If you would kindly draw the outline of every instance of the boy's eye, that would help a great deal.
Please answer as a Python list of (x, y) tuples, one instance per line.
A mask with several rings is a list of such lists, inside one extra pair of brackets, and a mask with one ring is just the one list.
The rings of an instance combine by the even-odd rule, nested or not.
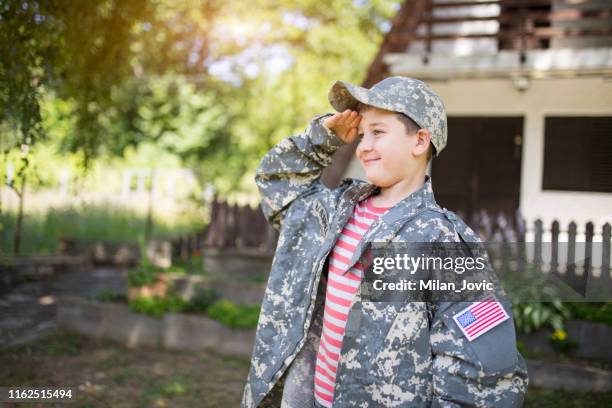
[[(384, 133), (384, 131), (376, 130), (374, 130), (373, 133), (374, 134)], [(362, 139), (364, 135), (363, 133), (359, 133), (357, 136), (357, 138)]]

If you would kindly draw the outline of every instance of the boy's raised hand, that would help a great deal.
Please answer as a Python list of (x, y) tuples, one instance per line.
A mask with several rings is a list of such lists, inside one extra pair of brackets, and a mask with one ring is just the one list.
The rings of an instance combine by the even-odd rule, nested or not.
[(358, 126), (362, 117), (358, 112), (348, 109), (343, 112), (334, 114), (333, 116), (326, 118), (323, 122), (325, 126), (331, 130), (346, 143), (352, 142), (357, 136), (358, 130)]

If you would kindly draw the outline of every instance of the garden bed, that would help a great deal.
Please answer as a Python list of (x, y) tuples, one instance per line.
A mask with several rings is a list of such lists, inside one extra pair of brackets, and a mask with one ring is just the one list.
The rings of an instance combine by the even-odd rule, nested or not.
[(169, 294), (178, 296), (185, 300), (191, 300), (200, 293), (208, 291), (216, 292), (229, 301), (249, 305), (260, 305), (266, 288), (265, 276), (253, 274), (248, 277), (223, 277), (212, 274), (207, 270), (203, 268), (203, 262), (201, 257), (193, 257), (185, 263), (166, 268), (161, 268), (146, 262), (129, 271), (127, 277), (130, 298), (137, 296), (149, 297), (154, 296), (163, 296)]
[(573, 344), (572, 348), (565, 351), (556, 350), (550, 340), (551, 333), (551, 329), (543, 328), (529, 334), (519, 334), (517, 337), (525, 354), (536, 357), (549, 356), (560, 354), (566, 354), (573, 357), (583, 358), (604, 361), (608, 363), (612, 363), (612, 347), (610, 347), (610, 339), (612, 339), (612, 326), (602, 323), (579, 320), (569, 320), (564, 323), (568, 343)]
[(210, 349), (220, 353), (247, 357), (251, 356), (255, 333), (255, 329), (238, 329), (228, 327), (216, 320), (206, 316), (180, 313), (166, 313), (160, 319), (140, 313), (133, 312), (127, 304), (115, 302), (102, 302), (71, 296), (63, 296), (58, 299), (58, 326), (79, 333), (96, 338), (115, 340), (129, 347), (160, 347), (168, 349), (193, 350), (205, 350)]

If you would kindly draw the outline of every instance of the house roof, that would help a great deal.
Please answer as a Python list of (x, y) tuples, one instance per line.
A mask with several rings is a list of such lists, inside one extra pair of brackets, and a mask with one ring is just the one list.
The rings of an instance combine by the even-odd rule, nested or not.
[[(392, 21), (391, 28), (385, 36), (376, 56), (370, 65), (362, 85), (368, 88), (389, 75), (408, 75), (422, 79), (434, 79), (510, 77), (526, 74), (536, 78), (557, 74), (564, 75), (612, 75), (612, 2), (605, 0), (408, 0), (403, 3)], [(334, 157), (333, 163), (323, 172), (322, 181), (331, 188), (338, 185), (350, 164), (357, 144), (353, 143), (340, 149)]]

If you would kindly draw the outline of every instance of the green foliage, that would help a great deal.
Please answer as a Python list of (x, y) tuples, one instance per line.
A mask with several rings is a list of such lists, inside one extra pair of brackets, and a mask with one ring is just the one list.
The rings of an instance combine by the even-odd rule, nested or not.
[(42, 136), (40, 108), (41, 92), (44, 87), (57, 90), (63, 97), (72, 98), (76, 101), (74, 113), (79, 131), (67, 136), (68, 147), (75, 151), (80, 149), (90, 155), (94, 153), (103, 133), (97, 122), (97, 115), (106, 109), (110, 90), (115, 85), (121, 84), (125, 77), (131, 75), (130, 58), (133, 26), (139, 21), (148, 17), (151, 11), (147, 0), (128, 1), (98, 0), (75, 2), (6, 0), (0, 10), (0, 122), (8, 123), (22, 134), (21, 139), (30, 145)]
[(193, 275), (198, 275), (202, 276), (206, 275), (206, 271), (204, 270), (203, 259), (202, 255), (191, 255), (186, 261), (178, 260), (171, 266), (164, 271), (170, 273), (175, 273)]
[(200, 292), (195, 295), (189, 302), (186, 307), (184, 311), (190, 313), (205, 314), (210, 306), (220, 299), (221, 295), (219, 292), (213, 289), (208, 289)]
[(156, 267), (149, 263), (143, 263), (136, 268), (129, 270), (127, 277), (127, 282), (129, 287), (140, 287), (146, 285), (152, 284), (157, 280), (158, 276), (162, 271), (161, 268)]
[(135, 146), (144, 142), (153, 142), (161, 149), (182, 159), (187, 164), (194, 165), (193, 161), (216, 155), (217, 151), (227, 145), (231, 136), (228, 131), (228, 122), (231, 118), (221, 96), (213, 90), (200, 87), (188, 82), (184, 76), (170, 75), (151, 78), (133, 79), (123, 87), (115, 90), (111, 96), (113, 106), (99, 117), (107, 135), (115, 143), (107, 145), (108, 153), (121, 156), (127, 146)]
[(247, 282), (258, 283), (266, 283), (267, 279), (267, 276), (263, 273), (253, 273), (244, 278)]
[(516, 328), (520, 333), (528, 334), (542, 327), (549, 327), (555, 330), (562, 330), (564, 321), (570, 317), (570, 312), (567, 305), (557, 300), (552, 302), (536, 302), (520, 303), (513, 305), (513, 314)]
[[(75, 2), (9, 0), (1, 10), (0, 41), (0, 123), (12, 129), (19, 127), (35, 137), (34, 127), (38, 126), (53, 138), (61, 152), (78, 152), (85, 170), (95, 155), (123, 155), (126, 148), (148, 142), (156, 144), (181, 158), (185, 164), (197, 171), (201, 181), (213, 182), (221, 193), (240, 191), (253, 192), (252, 173), (262, 153), (282, 137), (302, 129), (311, 116), (330, 109), (325, 93), (333, 81), (339, 78), (360, 83), (377, 51), (384, 34), (383, 26), (389, 23), (401, 2), (396, 0), (314, 2), (310, 0), (278, 1), (263, 0), (223, 2), (216, 0), (138, 0), (134, 1), (98, 0)], [(10, 146), (18, 146), (20, 138), (12, 138), (12, 132), (0, 132)], [(282, 53), (289, 65), (272, 67), (271, 63)], [(216, 63), (225, 63), (228, 71), (218, 75), (211, 67)]]
[(566, 303), (570, 310), (570, 314), (572, 318), (594, 322), (603, 323), (608, 325), (612, 325), (612, 302), (606, 302), (584, 303), (572, 302), (574, 303)]
[(129, 305), (130, 309), (136, 312), (146, 314), (155, 317), (160, 317), (167, 313), (179, 313), (185, 311), (188, 302), (185, 300), (175, 295), (168, 295), (163, 297), (140, 297), (130, 300)]
[[(77, 207), (68, 207), (50, 208), (45, 212), (27, 214), (25, 218), (22, 243), (22, 254), (50, 254), (59, 252), (59, 238), (63, 237), (117, 241), (143, 241), (146, 221), (146, 216), (128, 209), (117, 207), (85, 204)], [(197, 214), (192, 219), (186, 218), (175, 223), (168, 223), (161, 219), (155, 219), (155, 235), (160, 238), (181, 235), (202, 228), (202, 223), (197, 221)], [(0, 232), (0, 253), (12, 253), (13, 244), (12, 235), (15, 224), (16, 214), (12, 212), (1, 212), (0, 217), (0, 223), (5, 226)]]
[[(40, 8), (38, 3), (12, 0), (6, 0), (0, 7), (0, 124), (3, 124), (0, 149), (6, 151), (24, 144), (31, 144), (43, 135), (41, 124), (41, 119), (39, 101), (45, 73), (46, 42), (52, 40), (49, 36), (49, 26), (39, 19)], [(4, 134), (11, 129), (14, 133), (13, 137)]]
[(159, 392), (161, 396), (167, 397), (171, 397), (176, 396), (183, 395), (189, 392), (192, 384), (184, 379), (176, 379), (169, 383), (163, 385), (159, 388)]
[(213, 290), (200, 292), (191, 302), (176, 295), (169, 295), (162, 297), (153, 297), (147, 298), (141, 297), (133, 299), (129, 303), (130, 309), (136, 312), (146, 314), (155, 317), (160, 317), (167, 313), (188, 313), (205, 314), (209, 317), (218, 321), (227, 326), (232, 328), (243, 329), (255, 328), (257, 325), (260, 307), (256, 305), (252, 306), (243, 304), (237, 305), (225, 299), (220, 299), (220, 294)]
[(564, 329), (564, 322), (570, 319), (577, 319), (584, 320), (612, 325), (612, 303), (608, 302), (602, 303), (568, 302), (562, 302), (558, 300), (551, 302), (540, 302), (518, 303), (513, 306), (513, 311), (515, 323), (518, 331), (525, 334), (528, 334), (542, 327), (547, 327), (554, 330), (554, 346), (561, 351), (571, 351), (575, 346), (570, 340), (563, 337)]
[(258, 322), (260, 307), (257, 305), (252, 306), (246, 305), (236, 305), (229, 301), (224, 299), (217, 302), (210, 306), (207, 311), (208, 316), (221, 322), (229, 327), (242, 329), (255, 328)]
[(549, 338), (550, 343), (553, 349), (560, 355), (568, 355), (572, 352), (578, 347), (578, 343), (570, 338), (569, 340), (567, 333), (563, 330), (555, 330)]
[(95, 293), (95, 299), (101, 301), (105, 302), (120, 301), (124, 301), (128, 298), (124, 292), (117, 291), (111, 288), (103, 287)]
[(154, 283), (160, 274), (165, 274), (169, 273), (178, 274), (204, 275), (202, 256), (192, 255), (187, 261), (178, 263), (166, 268), (156, 266), (147, 260), (143, 261), (135, 268), (129, 270), (127, 277), (128, 287), (137, 287)]

